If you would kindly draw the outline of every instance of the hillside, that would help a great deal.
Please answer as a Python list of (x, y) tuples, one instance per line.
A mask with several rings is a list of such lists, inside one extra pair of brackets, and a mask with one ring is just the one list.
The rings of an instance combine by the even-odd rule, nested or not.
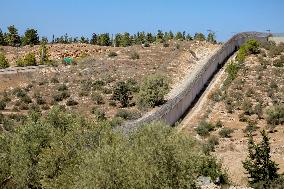
[[(143, 114), (135, 104), (135, 93), (130, 106), (122, 109), (120, 104), (112, 99), (114, 88), (119, 81), (127, 81), (131, 82), (132, 87), (137, 88), (145, 77), (152, 74), (164, 75), (170, 81), (170, 88), (176, 85), (201, 61), (210, 55), (211, 52), (219, 46), (207, 42), (187, 41), (173, 41), (169, 43), (169, 47), (164, 47), (163, 44), (154, 44), (149, 47), (136, 46), (126, 47), (102, 47), (84, 44), (74, 44), (66, 45), (60, 44), (52, 45), (48, 45), (48, 54), (50, 59), (57, 62), (58, 66), (45, 68), (35, 72), (16, 74), (0, 75), (1, 82), (0, 89), (2, 93), (2, 99), (7, 98), (11, 99), (0, 112), (8, 116), (26, 115), (31, 108), (39, 108), (42, 112), (46, 112), (55, 105), (61, 105), (72, 111), (78, 112), (89, 117), (98, 117), (103, 116), (112, 119), (120, 112), (128, 114), (125, 119), (135, 119), (139, 117)], [(18, 49), (14, 47), (3, 47), (3, 50), (13, 67), (15, 61), (15, 57), (22, 56), (28, 52), (39, 52), (39, 46), (30, 47), (26, 46)], [(66, 66), (61, 64), (61, 58), (63, 55), (75, 58), (77, 65), (70, 65)], [(137, 58), (132, 58), (133, 54), (139, 55)]]
[[(263, 44), (259, 54), (253, 55), (249, 55), (242, 64), (236, 64), (234, 58), (229, 60), (226, 66), (226, 70), (221, 70), (208, 92), (200, 106), (193, 115), (186, 117), (182, 124), (185, 131), (195, 135), (200, 140), (204, 142), (217, 138), (218, 144), (212, 149), (214, 154), (223, 162), (224, 166), (228, 171), (229, 176), (233, 182), (239, 185), (247, 185), (247, 175), (244, 174), (245, 170), (243, 168), (242, 163), (245, 159), (247, 155), (247, 136), (249, 132), (253, 132), (253, 136), (257, 141), (260, 140), (260, 131), (263, 129), (267, 131), (271, 140), (272, 159), (278, 163), (280, 168), (279, 173), (284, 172), (284, 153), (283, 142), (284, 124), (283, 120), (284, 110), (283, 104), (284, 100), (284, 73), (283, 64), (284, 60), (283, 53), (283, 45), (276, 46), (272, 44)], [(235, 78), (231, 82), (228, 75), (228, 67), (234, 64), (238, 65), (238, 71)], [(205, 137), (196, 134), (197, 128), (201, 134), (201, 129), (210, 125), (215, 127), (208, 135), (204, 133)]]

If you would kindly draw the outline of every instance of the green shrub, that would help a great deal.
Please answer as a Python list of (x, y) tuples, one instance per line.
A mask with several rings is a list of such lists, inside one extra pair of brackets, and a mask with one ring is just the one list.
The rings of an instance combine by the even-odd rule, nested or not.
[(58, 87), (58, 91), (67, 91), (68, 89), (67, 85), (65, 84), (63, 84)]
[(92, 99), (96, 104), (101, 105), (99, 104), (104, 104), (104, 100), (102, 95), (100, 93), (94, 92), (92, 95)]
[(115, 84), (113, 92), (112, 99), (115, 100), (119, 101), (121, 103), (122, 107), (126, 107), (129, 106), (130, 102), (130, 101), (132, 98), (132, 91), (130, 85), (127, 84), (127, 82), (121, 81)]
[(120, 117), (126, 120), (130, 120), (137, 119), (141, 116), (139, 112), (135, 111), (131, 111), (124, 109), (119, 109), (116, 114), (115, 116), (118, 117)]
[(27, 95), (26, 95), (22, 97), (21, 96), (21, 101), (27, 104), (32, 103), (32, 102), (31, 98)]
[(160, 105), (164, 103), (164, 96), (168, 93), (169, 89), (169, 83), (167, 79), (163, 76), (159, 75), (151, 75), (147, 77), (146, 77), (142, 83), (138, 95), (138, 103), (140, 108), (149, 108), (154, 107)]
[(245, 46), (241, 46), (237, 54), (236, 59), (239, 63), (240, 63), (244, 62), (247, 54), (247, 50)]
[(284, 123), (284, 106), (283, 104), (279, 104), (279, 105), (274, 106), (268, 109), (267, 112), (267, 116), (266, 120), (268, 124), (276, 125), (280, 125)]
[(260, 44), (257, 40), (252, 39), (247, 41), (246, 42), (246, 49), (249, 55), (250, 54), (256, 54), (260, 53), (260, 48), (259, 50)]
[(120, 126), (123, 122), (124, 121), (123, 118), (119, 117), (115, 117), (110, 120), (112, 121), (109, 121), (109, 124), (112, 126), (110, 127), (115, 127)]
[(96, 119), (100, 121), (106, 120), (105, 113), (103, 110), (96, 108), (98, 107), (93, 107), (91, 111), (92, 114), (94, 114)]
[(72, 99), (68, 99), (66, 103), (67, 106), (74, 106), (78, 105), (78, 102)]
[(256, 131), (258, 127), (256, 126), (256, 122), (251, 120), (248, 120), (248, 124), (244, 130), (245, 133), (251, 133)]
[(22, 58), (16, 61), (17, 66), (21, 67), (30, 66), (36, 66), (36, 62), (35, 55), (34, 53), (29, 53), (25, 55), (24, 58)]
[(253, 107), (253, 106), (250, 100), (246, 99), (242, 104), (242, 108), (244, 112), (245, 115), (250, 115), (254, 114)]
[(213, 135), (214, 136), (210, 136), (207, 141), (207, 143), (203, 144), (202, 149), (205, 154), (210, 154), (211, 151), (212, 153), (215, 149), (215, 146), (219, 144), (219, 139), (218, 137)]
[(134, 60), (140, 59), (140, 55), (136, 52), (132, 52), (130, 55), (130, 57), (133, 61)]
[(4, 100), (0, 100), (0, 110), (4, 110), (6, 107), (6, 102)]
[(197, 127), (196, 126), (195, 130), (197, 133), (198, 134), (201, 136), (205, 136), (209, 135), (210, 132), (214, 130), (214, 125), (206, 121), (201, 121)]
[(235, 132), (232, 130), (234, 129), (228, 128), (222, 128), (219, 132), (220, 137), (225, 138), (230, 138), (231, 137), (231, 133)]
[(116, 57), (117, 55), (117, 53), (112, 51), (110, 53), (109, 51), (108, 57)]
[(283, 55), (278, 59), (274, 60), (273, 65), (276, 67), (284, 67), (284, 56)]
[(0, 69), (8, 68), (10, 66), (7, 59), (6, 58), (4, 54), (0, 53)]
[(215, 125), (216, 128), (222, 128), (223, 126), (223, 124), (221, 120), (218, 120)]
[(69, 92), (65, 91), (61, 91), (63, 92), (60, 92), (54, 95), (53, 96), (54, 101), (57, 101), (58, 102), (63, 100), (69, 97), (70, 97), (70, 96)]
[[(175, 129), (161, 123), (153, 123), (137, 129), (137, 131), (129, 134), (127, 136), (113, 130), (111, 126), (108, 122), (102, 122), (94, 123), (90, 120), (87, 120), (78, 115), (67, 112), (58, 107), (54, 107), (47, 115), (40, 116), (36, 122), (30, 119), (24, 124), (17, 128), (15, 132), (1, 133), (0, 142), (1, 147), (0, 180), (2, 188), (62, 188), (111, 188), (154, 188), (195, 188), (197, 178), (201, 175), (209, 178), (213, 181), (220, 180), (220, 183), (224, 183), (226, 175), (221, 169), (221, 165), (213, 156), (202, 153), (199, 143), (184, 133), (177, 133)], [(3, 182), (8, 178), (8, 182)]]
[(92, 86), (93, 90), (101, 90), (104, 85), (105, 87), (105, 82), (101, 80), (96, 80), (96, 81), (92, 83)]

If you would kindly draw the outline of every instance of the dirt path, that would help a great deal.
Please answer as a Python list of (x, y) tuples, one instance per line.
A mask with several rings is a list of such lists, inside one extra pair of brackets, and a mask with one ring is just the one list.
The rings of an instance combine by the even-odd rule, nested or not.
[[(195, 124), (196, 126), (197, 119), (201, 117), (202, 114), (204, 114), (205, 107), (208, 103), (208, 98), (211, 92), (222, 84), (223, 80), (225, 76), (225, 66), (223, 66), (219, 71), (213, 78), (206, 89), (200, 97), (192, 109), (190, 109), (188, 113), (184, 118), (180, 124), (179, 123), (178, 130), (179, 132), (183, 130), (187, 129), (190, 127), (194, 127)], [(233, 58), (230, 58), (226, 63), (230, 61)]]

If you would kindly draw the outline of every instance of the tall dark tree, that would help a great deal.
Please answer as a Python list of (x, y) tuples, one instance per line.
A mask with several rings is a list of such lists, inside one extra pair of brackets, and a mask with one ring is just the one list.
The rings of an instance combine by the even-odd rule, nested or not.
[(263, 130), (261, 133), (262, 137), (262, 141), (258, 144), (256, 144), (253, 140), (252, 135), (250, 134), (248, 142), (248, 151), (249, 153), (247, 159), (243, 162), (243, 166), (249, 175), (249, 183), (253, 185), (260, 182), (269, 184), (268, 183), (277, 178), (278, 178), (277, 170), (279, 169), (277, 164), (273, 161), (271, 159), (270, 152), (270, 148), (269, 137), (268, 137), (266, 132)]
[(147, 33), (146, 36), (146, 41), (149, 43), (153, 43), (155, 41), (155, 37), (151, 34), (153, 33)]
[(104, 33), (105, 34), (101, 34), (99, 37), (98, 41), (98, 45), (105, 46), (110, 46), (111, 45), (111, 41), (110, 38), (109, 33)]
[(5, 42), (3, 33), (1, 29), (0, 30), (0, 45), (5, 45)]
[(169, 34), (169, 39), (173, 39), (174, 37), (174, 35), (172, 31), (170, 31)]
[(215, 33), (211, 32), (210, 32), (207, 37), (207, 41), (214, 44), (217, 42), (216, 39)]
[(129, 33), (125, 32), (122, 37), (121, 44), (121, 46), (126, 47), (131, 45), (132, 43), (132, 41)]
[(196, 33), (194, 37), (195, 40), (200, 41), (204, 41), (205, 39), (205, 37), (203, 33)]
[(160, 30), (158, 30), (158, 32), (156, 36), (156, 41), (162, 43), (164, 40), (164, 33)]
[(18, 30), (14, 27), (16, 26), (12, 25), (8, 27), (8, 32), (5, 38), (6, 43), (11, 46), (15, 46), (21, 43), (20, 37), (18, 33)]
[(98, 37), (96, 33), (93, 33), (92, 36), (90, 43), (94, 45), (98, 45), (97, 44)]
[(182, 40), (183, 38), (183, 34), (181, 32), (177, 32), (175, 38), (177, 40)]
[(22, 44), (25, 45), (35, 45), (39, 44), (39, 37), (37, 32), (38, 31), (34, 29), (30, 29), (28, 28), (25, 33), (23, 39)]

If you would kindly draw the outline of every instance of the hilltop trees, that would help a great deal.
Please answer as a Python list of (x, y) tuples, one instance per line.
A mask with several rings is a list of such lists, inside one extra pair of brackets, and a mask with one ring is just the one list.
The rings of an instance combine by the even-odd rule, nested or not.
[(194, 38), (194, 40), (200, 41), (204, 41), (206, 39), (203, 33), (195, 33)]
[(210, 32), (207, 37), (207, 41), (214, 44), (217, 42), (216, 39), (215, 33)]
[(17, 30), (14, 25), (12, 25), (8, 27), (8, 33), (6, 35), (5, 40), (8, 45), (12, 46), (16, 46), (17, 44), (21, 44), (21, 40)]
[(22, 40), (22, 45), (35, 45), (39, 44), (39, 37), (37, 33), (37, 30), (33, 29), (27, 29)]
[(5, 45), (5, 40), (4, 35), (1, 29), (0, 30), (0, 45)]

